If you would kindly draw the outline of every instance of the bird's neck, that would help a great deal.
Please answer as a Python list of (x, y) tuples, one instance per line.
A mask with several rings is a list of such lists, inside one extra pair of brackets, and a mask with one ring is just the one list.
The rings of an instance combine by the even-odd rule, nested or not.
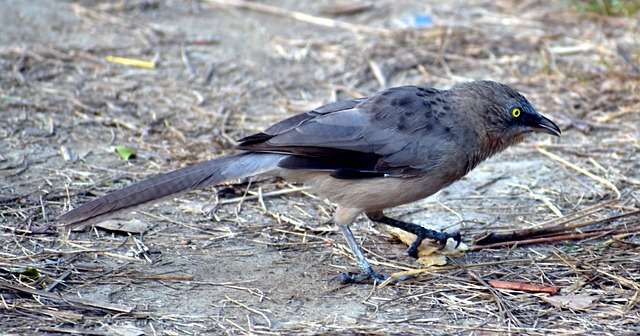
[(492, 156), (502, 151), (511, 145), (522, 141), (524, 136), (517, 136), (513, 138), (506, 139), (486, 133), (483, 138), (479, 143), (479, 147), (469, 155), (468, 161), (466, 165), (465, 174), (477, 166), (478, 164)]

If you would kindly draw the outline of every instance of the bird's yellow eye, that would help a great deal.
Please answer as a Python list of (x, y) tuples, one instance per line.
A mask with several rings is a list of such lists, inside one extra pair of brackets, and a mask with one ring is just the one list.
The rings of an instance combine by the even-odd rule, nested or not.
[(516, 118), (520, 117), (521, 113), (521, 109), (519, 108), (513, 108), (511, 111), (513, 117)]

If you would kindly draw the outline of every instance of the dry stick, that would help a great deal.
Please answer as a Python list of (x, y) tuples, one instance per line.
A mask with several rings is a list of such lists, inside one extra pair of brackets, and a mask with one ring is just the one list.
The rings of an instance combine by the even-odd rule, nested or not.
[(371, 3), (349, 2), (341, 3), (343, 2), (338, 2), (332, 6), (328, 6), (321, 9), (321, 13), (324, 14), (333, 16), (346, 15), (354, 15), (371, 9), (375, 6)]
[(380, 28), (376, 28), (363, 25), (349, 23), (324, 17), (315, 16), (304, 13), (285, 9), (260, 3), (241, 0), (207, 0), (205, 1), (223, 6), (228, 6), (237, 8), (246, 9), (273, 15), (287, 17), (300, 21), (316, 25), (333, 28), (338, 28), (360, 33), (374, 34), (379, 35), (387, 35), (391, 34), (391, 30)]
[(147, 280), (170, 281), (191, 281), (195, 278), (194, 277), (193, 275), (185, 274), (152, 274), (148, 275), (144, 275), (136, 278)]
[[(568, 228), (566, 224), (591, 215), (599, 211), (603, 208), (617, 202), (617, 200), (612, 200), (605, 202), (601, 202), (561, 218), (555, 218), (549, 221), (542, 223), (535, 228), (512, 230), (495, 233), (491, 233), (481, 238), (476, 240), (476, 244), (488, 244), (502, 241), (513, 240), (519, 236), (526, 238), (527, 236), (536, 234), (536, 232), (546, 232), (553, 233), (556, 228), (561, 228), (557, 232), (565, 230)], [(580, 226), (572, 226), (574, 228)], [(496, 238), (496, 242), (492, 240)]]
[[(263, 198), (268, 197), (278, 196), (309, 190), (309, 187), (294, 187), (296, 188), (283, 189), (265, 193), (261, 193)], [(238, 202), (242, 200), (250, 200), (259, 199), (260, 194), (259, 196), (256, 192), (255, 195), (253, 195), (242, 197), (238, 197), (229, 199), (225, 199), (217, 203), (217, 205), (223, 205)], [(248, 192), (249, 194), (253, 194), (253, 192)]]
[(50, 327), (44, 326), (46, 327), (39, 327), (38, 330), (41, 331), (54, 333), (71, 334), (80, 335), (103, 336), (113, 335), (112, 334), (105, 332), (93, 330), (83, 329), (59, 328), (61, 327)]
[(614, 184), (607, 180), (590, 172), (585, 169), (578, 166), (562, 158), (555, 154), (548, 151), (541, 147), (537, 147), (537, 151), (552, 159), (561, 163), (564, 165), (577, 171), (608, 187), (616, 193), (616, 198), (619, 199), (621, 198), (621, 194), (617, 187)]
[(567, 240), (580, 240), (590, 238), (597, 238), (609, 235), (627, 234), (634, 233), (640, 233), (640, 227), (631, 229), (609, 230), (597, 230), (589, 232), (572, 234), (565, 234), (543, 237), (522, 240), (501, 242), (492, 244), (482, 245), (472, 245), (469, 250), (476, 251), (489, 248), (506, 247), (516, 245), (524, 245), (548, 243)]
[(510, 281), (496, 280), (489, 280), (488, 282), (492, 287), (502, 289), (508, 289), (520, 291), (539, 293), (545, 293), (554, 294), (558, 292), (560, 288), (553, 286), (547, 286), (534, 284), (530, 283)]
[(481, 285), (485, 287), (489, 291), (495, 302), (499, 310), (499, 311), (503, 318), (507, 315), (514, 321), (519, 325), (519, 321), (515, 318), (502, 299), (499, 293), (495, 290), (483, 279), (475, 272), (470, 270), (462, 265), (458, 264), (458, 266), (464, 270), (468, 275)]
[(488, 245), (497, 243), (530, 239), (537, 236), (541, 236), (553, 234), (585, 226), (608, 223), (615, 220), (633, 216), (640, 215), (640, 210), (639, 210), (629, 212), (592, 221), (569, 224), (573, 221), (582, 217), (575, 218), (563, 221), (559, 223), (536, 228), (532, 228), (513, 230), (505, 232), (491, 233), (475, 241), (475, 245)]
[(272, 323), (265, 313), (253, 308), (249, 307), (246, 305), (236, 300), (231, 299), (230, 297), (225, 295), (226, 299), (231, 302), (245, 309), (250, 312), (257, 314), (263, 317), (263, 318), (267, 323), (268, 328), (271, 329), (272, 327)]
[(50, 292), (61, 283), (68, 277), (70, 276), (71, 272), (72, 271), (66, 271), (59, 277), (54, 280), (55, 281), (48, 286), (47, 285), (46, 291), (49, 292)]
[(132, 307), (121, 305), (104, 302), (93, 301), (91, 300), (68, 296), (69, 295), (60, 295), (47, 292), (42, 290), (38, 290), (27, 287), (12, 284), (6, 280), (0, 279), (0, 287), (39, 296), (45, 297), (52, 300), (62, 300), (74, 304), (87, 307), (90, 307), (127, 314), (133, 311), (134, 307)]

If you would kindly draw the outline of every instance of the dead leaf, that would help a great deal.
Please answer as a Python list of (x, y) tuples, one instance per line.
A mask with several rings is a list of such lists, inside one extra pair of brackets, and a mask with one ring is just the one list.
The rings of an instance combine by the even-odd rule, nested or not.
[(417, 260), (417, 262), (426, 267), (433, 266), (443, 266), (447, 264), (446, 256), (444, 255), (438, 254), (434, 254), (432, 255), (420, 256)]
[(95, 225), (95, 226), (106, 230), (115, 231), (134, 233), (143, 233), (149, 228), (149, 224), (138, 219), (125, 220), (111, 219)]
[(541, 297), (541, 299), (554, 306), (558, 308), (565, 309), (584, 310), (590, 308), (593, 304), (598, 298), (597, 296), (583, 295), (570, 294), (566, 295), (553, 296), (545, 297)]
[[(423, 265), (428, 266), (442, 266), (447, 264), (445, 256), (461, 256), (468, 250), (468, 246), (465, 243), (461, 242), (459, 246), (455, 248), (455, 243), (453, 239), (448, 240), (445, 248), (441, 249), (437, 243), (429, 239), (424, 239), (418, 249), (418, 262)], [(405, 244), (409, 246), (415, 239), (416, 235), (394, 227), (387, 227), (387, 231), (393, 236), (399, 239)]]

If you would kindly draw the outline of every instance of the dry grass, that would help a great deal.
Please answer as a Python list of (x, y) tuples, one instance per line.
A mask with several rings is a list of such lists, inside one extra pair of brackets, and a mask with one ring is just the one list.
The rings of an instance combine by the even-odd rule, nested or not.
[[(388, 18), (421, 6), (411, 3), (380, 2), (355, 15), (319, 20), (326, 2), (307, 6), (290, 2), (270, 2), (284, 18), (276, 20), (263, 8), (229, 8), (241, 1), (165, 2), (147, 0), (116, 3), (91, 1), (54, 5), (60, 30), (51, 42), (32, 36), (17, 43), (22, 31), (3, 28), (16, 42), (0, 47), (0, 234), (4, 243), (0, 249), (0, 330), (7, 334), (146, 334), (175, 335), (203, 333), (228, 334), (450, 334), (473, 335), (514, 334), (544, 335), (549, 334), (623, 335), (640, 333), (640, 261), (638, 232), (640, 228), (640, 53), (638, 17), (608, 17), (576, 12), (572, 8), (540, 2), (476, 1), (462, 8), (436, 3), (428, 7), (437, 26), (421, 30), (401, 30)], [(412, 280), (379, 288), (368, 286), (341, 287), (327, 279), (354, 265), (337, 231), (327, 224), (333, 206), (280, 180), (240, 181), (212, 191), (194, 192), (134, 216), (142, 222), (144, 234), (95, 229), (61, 241), (49, 224), (65, 209), (139, 178), (231, 151), (235, 140), (288, 115), (336, 98), (363, 95), (385, 86), (419, 82), (441, 87), (473, 78), (489, 78), (516, 85), (543, 112), (562, 125), (562, 139), (535, 138), (491, 160), (450, 191), (428, 201), (391, 211), (394, 215), (422, 222), (460, 227), (467, 241), (494, 232), (553, 227), (532, 244), (475, 245), (464, 257), (450, 257), (448, 265), (425, 270), (403, 255), (403, 246), (363, 220), (357, 231), (372, 263), (388, 272), (412, 271), (418, 275)], [(560, 288), (559, 294), (535, 293), (491, 287), (490, 279)], [(110, 151), (115, 144), (134, 147), (138, 158), (127, 164)], [(107, 55), (147, 61), (141, 66), (108, 63)], [(216, 204), (207, 215), (199, 212), (203, 204)], [(315, 14), (301, 17), (292, 11)]]

